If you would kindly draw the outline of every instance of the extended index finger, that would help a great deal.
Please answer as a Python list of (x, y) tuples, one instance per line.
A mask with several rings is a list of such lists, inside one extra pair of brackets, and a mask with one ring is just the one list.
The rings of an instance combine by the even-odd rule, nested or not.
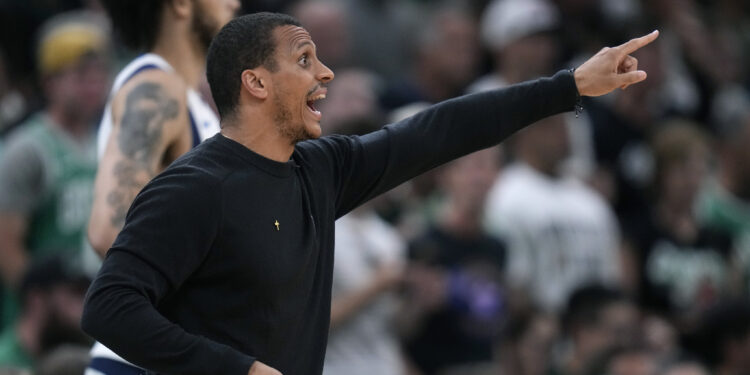
[(623, 55), (627, 55), (647, 45), (655, 40), (659, 36), (659, 32), (660, 31), (656, 30), (646, 35), (638, 38), (633, 39), (615, 48), (621, 51)]

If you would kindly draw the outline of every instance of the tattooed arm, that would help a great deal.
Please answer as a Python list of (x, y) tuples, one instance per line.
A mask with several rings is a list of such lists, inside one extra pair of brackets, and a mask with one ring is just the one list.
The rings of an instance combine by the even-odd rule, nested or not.
[(143, 186), (177, 157), (188, 150), (192, 143), (192, 134), (189, 127), (189, 118), (186, 105), (186, 86), (173, 74), (157, 70), (143, 72), (135, 77), (116, 93), (112, 103), (113, 128), (107, 141), (107, 145), (98, 167), (95, 185), (94, 199), (88, 233), (90, 242), (100, 256), (104, 256), (124, 224), (125, 216), (134, 198)]

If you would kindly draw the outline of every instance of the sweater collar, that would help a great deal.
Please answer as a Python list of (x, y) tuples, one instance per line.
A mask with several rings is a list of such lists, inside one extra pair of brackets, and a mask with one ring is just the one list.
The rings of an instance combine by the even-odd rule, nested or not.
[(294, 170), (297, 168), (297, 164), (292, 160), (285, 162), (280, 162), (269, 159), (253, 151), (239, 143), (218, 133), (212, 139), (230, 149), (232, 152), (245, 161), (266, 172), (272, 175), (280, 177), (287, 177), (293, 174)]

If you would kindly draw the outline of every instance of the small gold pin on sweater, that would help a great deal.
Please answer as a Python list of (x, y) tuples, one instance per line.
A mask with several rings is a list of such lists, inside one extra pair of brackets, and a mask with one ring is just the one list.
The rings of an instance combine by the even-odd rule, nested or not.
[(281, 230), (280, 229), (280, 225), (277, 219), (274, 224), (276, 227), (277, 231)]

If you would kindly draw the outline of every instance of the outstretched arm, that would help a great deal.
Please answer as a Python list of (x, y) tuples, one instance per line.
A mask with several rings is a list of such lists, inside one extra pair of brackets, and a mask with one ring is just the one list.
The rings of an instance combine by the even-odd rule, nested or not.
[(94, 198), (88, 234), (92, 246), (100, 256), (104, 256), (124, 224), (125, 215), (137, 193), (179, 153), (189, 150), (191, 142), (191, 133), (187, 131), (189, 123), (186, 105), (185, 86), (171, 74), (160, 70), (154, 70), (141, 73), (119, 91), (113, 100), (112, 111), (113, 125), (104, 154), (100, 161), (95, 182)]
[(637, 60), (629, 54), (655, 40), (658, 31), (619, 46), (602, 50), (579, 67), (572, 74), (568, 71), (559, 72), (555, 76), (522, 83), (498, 90), (465, 96), (440, 103), (410, 118), (361, 137), (330, 137), (317, 144), (329, 161), (337, 188), (337, 216), (342, 215), (369, 199), (437, 166), (469, 153), (498, 144), (515, 132), (543, 118), (573, 109), (579, 96), (599, 96), (644, 80), (647, 73), (637, 70)]

